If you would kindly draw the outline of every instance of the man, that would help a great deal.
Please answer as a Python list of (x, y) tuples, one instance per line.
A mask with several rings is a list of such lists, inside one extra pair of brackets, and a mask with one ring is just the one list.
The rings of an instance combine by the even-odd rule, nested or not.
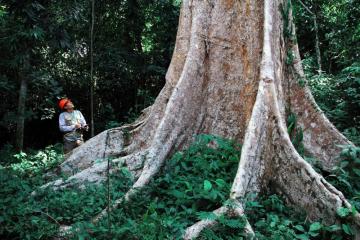
[(60, 109), (64, 111), (60, 114), (59, 119), (59, 125), (60, 131), (64, 133), (64, 152), (65, 154), (69, 152), (80, 145), (84, 143), (82, 131), (88, 129), (85, 119), (80, 111), (74, 110), (74, 106), (70, 99), (64, 98), (59, 101), (59, 105)]

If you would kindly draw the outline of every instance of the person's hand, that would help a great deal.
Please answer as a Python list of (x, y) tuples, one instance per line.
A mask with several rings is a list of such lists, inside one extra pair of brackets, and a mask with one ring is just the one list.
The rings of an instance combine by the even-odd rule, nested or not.
[(81, 128), (81, 124), (77, 123), (79, 124), (75, 124), (75, 129)]

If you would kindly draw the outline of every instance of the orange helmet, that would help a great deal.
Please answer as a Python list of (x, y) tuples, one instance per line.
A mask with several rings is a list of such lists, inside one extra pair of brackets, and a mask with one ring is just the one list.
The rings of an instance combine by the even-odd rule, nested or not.
[(67, 103), (71, 102), (71, 100), (67, 98), (63, 98), (59, 101), (58, 105), (61, 110), (64, 110), (64, 106), (65, 107)]

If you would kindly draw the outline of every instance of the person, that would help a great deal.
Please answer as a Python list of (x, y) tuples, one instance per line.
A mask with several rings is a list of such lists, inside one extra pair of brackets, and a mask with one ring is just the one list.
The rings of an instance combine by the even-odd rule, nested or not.
[(74, 109), (74, 105), (69, 98), (64, 98), (59, 101), (59, 107), (63, 112), (59, 116), (59, 125), (60, 131), (64, 133), (64, 138), (63, 136), (64, 144), (64, 155), (84, 143), (83, 136), (83, 131), (88, 129), (88, 126), (84, 117), (80, 111)]

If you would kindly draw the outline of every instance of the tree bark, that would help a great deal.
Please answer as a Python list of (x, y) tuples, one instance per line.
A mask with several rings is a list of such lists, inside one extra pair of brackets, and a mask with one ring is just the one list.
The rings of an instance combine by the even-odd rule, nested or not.
[[(337, 222), (336, 209), (340, 207), (351, 207), (342, 194), (332, 186), (309, 165), (296, 151), (290, 140), (286, 127), (287, 113), (292, 112), (297, 115), (299, 124), (304, 133), (304, 146), (307, 153), (319, 159), (324, 169), (328, 170), (337, 164), (340, 149), (337, 145), (351, 144), (327, 119), (317, 106), (306, 83), (303, 72), (292, 19), (291, 6), (288, 1), (278, 0), (249, 1), (227, 0), (183, 0), (182, 5), (176, 43), (171, 63), (166, 76), (166, 84), (152, 106), (144, 110), (143, 114), (135, 123), (106, 131), (96, 136), (72, 152), (60, 167), (63, 173), (73, 175), (66, 181), (59, 180), (48, 184), (56, 188), (63, 188), (73, 184), (73, 180), (99, 182), (104, 180), (106, 167), (105, 163), (96, 164), (95, 160), (102, 156), (107, 145), (105, 155), (114, 157), (113, 161), (128, 167), (133, 174), (136, 180), (125, 196), (114, 203), (113, 209), (128, 200), (152, 180), (173, 152), (189, 145), (196, 134), (207, 133), (233, 139), (243, 144), (241, 157), (231, 191), (228, 198), (239, 204), (235, 210), (224, 206), (214, 211), (215, 215), (229, 214), (246, 215), (242, 210), (242, 199), (249, 193), (259, 194), (270, 189), (283, 195), (290, 204), (300, 207), (306, 211), (311, 219), (323, 218), (327, 223)], [(216, 221), (200, 221), (187, 229), (184, 238), (189, 239), (195, 237), (205, 228), (215, 225)], [(359, 227), (359, 214), (352, 217), (353, 226)], [(105, 210), (94, 218), (95, 222), (107, 214)], [(246, 231), (252, 233), (252, 228), (248, 226)]]
[(20, 71), (18, 75), (20, 79), (20, 85), (18, 101), (17, 117), (16, 132), (15, 146), (17, 151), (21, 151), (23, 150), (24, 138), (24, 133), (25, 127), (24, 125), (25, 121), (26, 99), (28, 84), (27, 73), (28, 75), (29, 63), (28, 56), (26, 56), (24, 60), (23, 67)]
[(320, 75), (322, 72), (322, 65), (321, 54), (320, 47), (319, 32), (318, 25), (317, 16), (315, 13), (313, 17), (314, 18), (314, 22), (315, 38), (315, 47), (317, 59), (318, 71)]

